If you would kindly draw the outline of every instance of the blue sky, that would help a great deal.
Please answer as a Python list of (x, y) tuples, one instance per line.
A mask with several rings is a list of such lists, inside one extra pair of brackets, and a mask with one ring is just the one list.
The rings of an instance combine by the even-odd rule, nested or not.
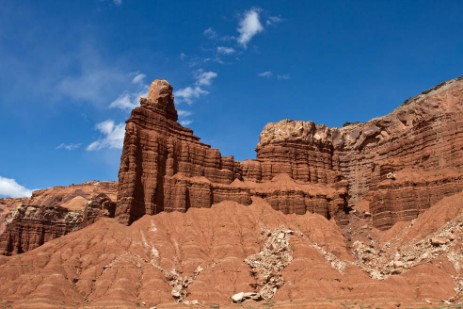
[(2, 141), (0, 149), (0, 196), (17, 196), (31, 194), (29, 190), (94, 180), (116, 180), (125, 121), (152, 79), (165, 78), (173, 85), (182, 123), (192, 128), (203, 141), (240, 160), (254, 157), (260, 131), (267, 122), (284, 119), (311, 120), (331, 126), (340, 126), (346, 121), (364, 121), (388, 113), (405, 100), (443, 81), (463, 75), (463, 1), (186, 1), (130, 0), (35, 1), (0, 0), (0, 126)]

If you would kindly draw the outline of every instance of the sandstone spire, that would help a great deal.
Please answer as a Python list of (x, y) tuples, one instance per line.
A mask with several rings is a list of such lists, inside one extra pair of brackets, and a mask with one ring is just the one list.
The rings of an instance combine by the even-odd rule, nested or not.
[[(232, 156), (222, 156), (219, 150), (200, 142), (191, 129), (185, 128), (177, 122), (178, 117), (174, 105), (171, 85), (166, 80), (155, 80), (152, 84), (147, 97), (140, 100), (141, 106), (134, 109), (127, 124), (119, 174), (117, 215), (121, 223), (129, 224), (146, 214), (156, 214), (163, 211), (186, 211), (190, 208), (207, 208), (222, 201), (231, 200), (246, 205), (250, 204), (253, 196), (258, 196), (269, 201), (274, 208), (286, 213), (297, 213), (316, 212), (328, 218), (345, 216), (346, 183), (334, 185), (337, 171), (330, 169), (334, 164), (331, 158), (331, 144), (317, 143), (304, 150), (302, 158), (286, 157), (288, 146), (276, 148), (271, 145), (265, 148), (255, 161), (236, 162)], [(314, 126), (312, 134), (321, 133), (323, 128)]]
[(409, 100), (390, 114), (366, 122), (339, 128), (330, 128), (310, 122), (288, 120), (266, 125), (260, 137), (256, 159), (239, 162), (230, 157), (222, 157), (219, 151), (201, 143), (191, 130), (180, 125), (173, 101), (172, 88), (165, 80), (156, 80), (152, 84), (147, 98), (141, 98), (141, 106), (134, 109), (127, 124), (119, 177), (118, 202), (117, 214), (121, 222), (128, 224), (146, 214), (156, 214), (163, 211), (186, 211), (190, 208), (206, 208), (225, 200), (232, 200), (248, 206), (255, 195), (268, 201), (272, 207), (285, 213), (303, 214), (310, 211), (334, 219), (341, 225), (346, 223), (346, 215), (351, 207), (362, 205), (371, 213), (375, 227), (385, 229), (402, 220), (410, 220), (439, 200), (462, 190), (463, 157), (457, 147), (462, 141), (460, 132), (463, 116), (463, 78), (458, 78), (441, 84)]
[(147, 104), (152, 104), (166, 113), (167, 118), (176, 121), (178, 120), (178, 115), (174, 103), (173, 87), (165, 80), (154, 80), (151, 85), (148, 94), (148, 98), (142, 98), (141, 103), (142, 105)]

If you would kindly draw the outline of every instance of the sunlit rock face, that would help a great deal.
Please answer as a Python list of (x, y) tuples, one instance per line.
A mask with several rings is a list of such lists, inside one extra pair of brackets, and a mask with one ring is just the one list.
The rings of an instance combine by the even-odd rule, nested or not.
[(35, 191), (31, 198), (15, 199), (0, 199), (0, 245), (4, 255), (0, 255), (0, 302), (4, 307), (25, 308), (65, 307), (164, 308), (182, 308), (189, 306), (230, 308), (242, 305), (251, 307), (306, 308), (376, 307), (381, 308), (445, 306), (458, 308), (463, 300), (463, 255), (462, 128), (462, 79), (457, 79), (442, 84), (406, 102), (390, 114), (365, 123), (332, 128), (310, 122), (286, 120), (266, 125), (261, 134), (256, 159), (239, 162), (200, 142), (191, 130), (178, 124), (171, 87), (166, 81), (154, 81), (147, 98), (140, 98), (141, 106), (134, 109), (127, 125), (118, 183), (93, 181), (79, 185)]
[[(319, 213), (327, 217), (343, 216), (347, 186), (334, 182), (336, 174), (329, 169), (332, 165), (329, 146), (323, 144), (306, 147), (307, 155), (316, 154), (318, 158), (312, 178), (307, 174), (297, 178), (288, 169), (287, 161), (293, 158), (276, 150), (265, 149), (259, 152), (256, 160), (241, 162), (235, 161), (232, 156), (222, 157), (220, 151), (200, 142), (190, 129), (185, 128), (177, 122), (177, 114), (173, 102), (172, 87), (164, 81), (153, 81), (147, 98), (140, 98), (141, 105), (133, 110), (130, 118), (127, 123), (119, 177), (118, 204), (117, 214), (121, 222), (128, 224), (146, 214), (154, 214), (164, 211), (185, 211), (191, 207), (207, 208), (226, 199), (249, 205), (253, 196), (258, 196), (268, 200), (273, 207), (286, 213), (295, 213), (302, 214), (308, 211)], [(306, 164), (313, 162), (298, 158), (293, 164)]]
[(127, 125), (119, 175), (118, 205), (117, 214), (121, 222), (128, 224), (146, 214), (154, 214), (164, 211), (185, 211), (191, 207), (206, 208), (225, 199), (248, 205), (253, 196), (263, 197), (276, 209), (288, 213), (302, 214), (306, 212), (319, 213), (328, 218), (336, 218), (339, 224), (345, 224), (345, 213), (361, 204), (372, 213), (375, 226), (384, 229), (398, 221), (411, 219), (437, 201), (462, 190), (462, 169), (463, 157), (459, 147), (462, 143), (461, 137), (463, 97), (463, 80), (460, 78), (446, 82), (407, 101), (390, 114), (364, 123), (351, 125), (341, 128), (330, 128), (310, 122), (287, 120), (267, 124), (260, 135), (256, 159), (239, 162), (230, 157), (222, 157), (218, 150), (200, 142), (190, 129), (185, 128), (178, 123), (171, 86), (164, 80), (153, 81), (147, 98), (140, 98), (141, 105), (133, 110)]
[(60, 186), (47, 189), (34, 191), (31, 198), (0, 199), (0, 245), (0, 253), (7, 255), (22, 253), (34, 249), (53, 239), (63, 236), (70, 232), (80, 229), (94, 222), (100, 217), (114, 217), (116, 206), (115, 202), (117, 193), (117, 186), (115, 182), (105, 182), (92, 181), (77, 185)]

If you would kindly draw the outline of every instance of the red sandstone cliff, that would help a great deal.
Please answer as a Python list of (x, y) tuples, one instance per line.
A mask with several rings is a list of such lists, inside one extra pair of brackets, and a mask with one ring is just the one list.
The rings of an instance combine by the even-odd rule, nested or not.
[[(119, 221), (133, 225), (124, 226), (106, 217), (80, 230), (98, 216), (111, 215), (116, 184), (110, 183), (99, 190), (90, 189), (98, 183), (88, 183), (81, 187), (51, 189), (36, 193), (31, 200), (0, 200), (5, 209), (14, 209), (9, 219), (14, 218), (0, 237), (0, 244), (13, 252), (34, 248), (47, 240), (44, 245), (20, 255), (0, 257), (0, 307), (135, 307), (182, 308), (186, 305), (227, 308), (236, 308), (231, 302), (252, 302), (250, 306), (258, 308), (308, 308), (432, 306), (461, 307), (463, 299), (463, 232), (462, 135), (463, 79), (459, 78), (442, 84), (408, 101), (390, 114), (365, 123), (339, 128), (331, 128), (309, 122), (287, 120), (267, 125), (261, 134), (256, 159), (239, 162), (200, 142), (191, 130), (178, 125), (171, 87), (166, 81), (156, 81), (128, 120), (119, 176), (116, 211)], [(81, 229), (57, 239), (51, 239), (74, 229)], [(82, 219), (68, 221), (69, 217)]]
[[(326, 217), (344, 216), (345, 212), (346, 183), (336, 182), (337, 170), (331, 168), (338, 163), (333, 162), (331, 143), (319, 143), (297, 147), (289, 152), (275, 144), (273, 149), (266, 148), (259, 152), (257, 159), (243, 162), (236, 161), (231, 157), (222, 157), (218, 150), (200, 142), (190, 129), (185, 128), (178, 123), (171, 86), (165, 81), (159, 80), (152, 83), (148, 97), (140, 100), (141, 106), (134, 109), (127, 124), (119, 174), (118, 201), (117, 214), (121, 222), (130, 223), (144, 215), (176, 210), (184, 212), (190, 208), (209, 208), (214, 204), (227, 200), (235, 201), (245, 205), (251, 204), (251, 197), (256, 196), (266, 199), (275, 209), (288, 213), (304, 214), (308, 211), (321, 214)], [(291, 177), (283, 176), (288, 173)]]
[(328, 218), (335, 217), (339, 224), (347, 224), (345, 213), (350, 209), (362, 207), (372, 213), (375, 226), (385, 229), (402, 220), (410, 220), (442, 198), (459, 192), (463, 187), (463, 158), (459, 146), (462, 142), (463, 78), (458, 78), (444, 83), (409, 100), (390, 114), (364, 123), (339, 128), (330, 128), (310, 122), (286, 120), (268, 124), (261, 134), (256, 159), (239, 162), (230, 157), (222, 157), (219, 151), (200, 142), (191, 130), (178, 124), (171, 86), (165, 81), (154, 81), (147, 98), (141, 98), (141, 106), (134, 109), (127, 125), (119, 175), (118, 213), (120, 222), (130, 223), (144, 215), (174, 210), (185, 211), (191, 207), (208, 207), (224, 200), (231, 200), (247, 205), (253, 196), (263, 197), (276, 209), (288, 213), (303, 214), (307, 212), (319, 213)]
[(348, 239), (336, 223), (316, 214), (287, 215), (275, 210), (262, 199), (254, 198), (251, 205), (245, 206), (232, 202), (222, 202), (210, 208), (192, 208), (186, 212), (164, 212), (154, 216), (145, 216), (127, 227), (105, 217), (85, 228), (53, 240), (34, 250), (10, 257), (0, 256), (0, 304), (5, 307), (26, 308), (60, 308), (64, 307), (113, 308), (184, 308), (197, 303), (199, 308), (238, 308), (240, 304), (231, 304), (231, 298), (273, 296), (273, 300), (251, 301), (241, 305), (245, 308), (360, 308), (431, 307), (458, 308), (463, 296), (462, 244), (463, 226), (462, 195), (455, 198), (445, 198), (416, 219), (387, 231), (372, 229), (370, 219), (356, 216), (350, 222)]
[(78, 185), (63, 186), (34, 191), (31, 198), (7, 199), (0, 199), (0, 206), (3, 210), (0, 217), (0, 251), (6, 255), (24, 252), (35, 248), (54, 238), (60, 237), (94, 222), (98, 217), (113, 217), (115, 212), (116, 183), (92, 181)]

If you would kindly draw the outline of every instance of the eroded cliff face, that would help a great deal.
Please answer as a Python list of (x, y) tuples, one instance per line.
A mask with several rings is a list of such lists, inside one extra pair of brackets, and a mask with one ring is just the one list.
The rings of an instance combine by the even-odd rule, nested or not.
[[(462, 240), (463, 218), (461, 194), (457, 199), (446, 198), (428, 210), (413, 222), (408, 222), (387, 231), (379, 231), (371, 227), (371, 218), (356, 217), (350, 223), (352, 233), (348, 242), (337, 223), (316, 214), (287, 215), (275, 210), (264, 200), (255, 197), (248, 207), (227, 200), (210, 208), (193, 208), (186, 212), (164, 212), (154, 216), (145, 216), (128, 227), (109, 219), (104, 218), (85, 228), (49, 242), (35, 250), (11, 257), (0, 256), (0, 296), (0, 305), (6, 308), (49, 308), (76, 307), (99, 308), (185, 308), (193, 304), (200, 308), (360, 308), (421, 308), (428, 307), (459, 308), (463, 299)], [(249, 300), (241, 304), (231, 304), (232, 300), (239, 302)]]
[[(230, 157), (222, 157), (218, 150), (200, 142), (190, 129), (185, 128), (178, 123), (171, 86), (163, 79), (152, 82), (148, 97), (140, 100), (141, 106), (134, 109), (127, 123), (119, 177), (118, 200), (117, 214), (121, 222), (129, 224), (145, 214), (155, 214), (165, 211), (185, 211), (190, 208), (209, 208), (214, 204), (228, 199), (248, 206), (253, 196), (264, 198), (276, 209), (288, 213), (304, 214), (308, 211), (321, 214), (326, 217), (341, 216), (345, 213), (346, 184), (334, 183), (335, 172), (330, 170), (332, 164), (329, 148), (322, 144), (309, 146), (304, 149), (305, 158), (295, 151), (290, 158), (286, 153), (282, 155), (278, 150), (261, 152), (257, 159), (239, 162)], [(301, 164), (300, 173), (302, 177), (295, 177), (288, 169), (288, 164)], [(312, 161), (315, 166), (307, 167)], [(289, 177), (281, 174), (286, 173)]]
[(463, 158), (461, 150), (463, 128), (463, 78), (458, 78), (444, 83), (409, 100), (390, 114), (364, 123), (338, 128), (330, 128), (310, 122), (286, 120), (265, 126), (256, 149), (256, 159), (239, 162), (230, 157), (222, 157), (218, 150), (200, 142), (190, 129), (185, 128), (178, 123), (171, 86), (165, 81), (154, 81), (147, 98), (141, 98), (141, 106), (134, 109), (127, 125), (119, 175), (118, 208), (117, 213), (121, 222), (128, 224), (146, 214), (154, 214), (164, 211), (185, 211), (191, 207), (207, 208), (224, 200), (232, 200), (248, 206), (253, 196), (263, 197), (273, 208), (288, 213), (302, 214), (306, 212), (318, 213), (328, 218), (335, 217), (340, 225), (347, 223), (345, 214), (351, 207), (371, 212), (375, 226), (384, 229), (401, 220), (410, 220), (439, 200), (463, 190)]
[[(123, 225), (104, 217), (83, 229), (79, 228), (101, 216), (112, 216), (117, 184), (91, 182), (79, 186), (59, 187), (35, 192), (31, 199), (0, 199), (0, 207), (10, 223), (0, 238), (1, 247), (13, 247), (7, 253), (30, 249), (48, 240), (44, 245), (20, 255), (0, 256), (0, 307), (135, 307), (182, 308), (189, 306), (231, 308), (252, 306), (257, 308), (424, 307), (435, 306), (460, 308), (463, 304), (463, 196), (461, 178), (461, 112), (463, 92), (463, 80), (457, 79), (441, 85), (407, 102), (389, 115), (360, 124), (337, 129), (308, 122), (287, 120), (267, 125), (261, 135), (256, 159), (239, 162), (200, 142), (191, 130), (178, 125), (170, 84), (155, 80), (148, 95), (132, 113), (127, 125), (118, 186), (118, 220), (132, 225)], [(74, 229), (80, 229), (57, 239), (51, 239)]]
[[(317, 162), (331, 162), (330, 171), (322, 174), (334, 174), (348, 182), (349, 206), (354, 207), (361, 205), (372, 213), (375, 226), (383, 229), (391, 227), (397, 221), (410, 220), (444, 197), (460, 192), (463, 188), (463, 154), (461, 147), (463, 140), (463, 79), (459, 78), (441, 84), (407, 101), (390, 114), (364, 123), (340, 128), (329, 128), (308, 122), (286, 121), (267, 125), (261, 135), (261, 140), (258, 146), (258, 158), (263, 149), (280, 147), (288, 149), (285, 153), (296, 152), (297, 147), (309, 147), (313, 145), (328, 145), (331, 160)], [(292, 167), (292, 178), (306, 177), (298, 171), (293, 155), (288, 155), (287, 164)], [(305, 168), (317, 167), (309, 162)]]
[(48, 241), (84, 227), (94, 222), (99, 217), (114, 217), (116, 207), (115, 203), (117, 183), (92, 181), (78, 185), (55, 187), (43, 190), (35, 190), (31, 198), (11, 199), (0, 199), (0, 204), (3, 209), (0, 219), (0, 250), (4, 255), (8, 255), (25, 252), (42, 245)]

